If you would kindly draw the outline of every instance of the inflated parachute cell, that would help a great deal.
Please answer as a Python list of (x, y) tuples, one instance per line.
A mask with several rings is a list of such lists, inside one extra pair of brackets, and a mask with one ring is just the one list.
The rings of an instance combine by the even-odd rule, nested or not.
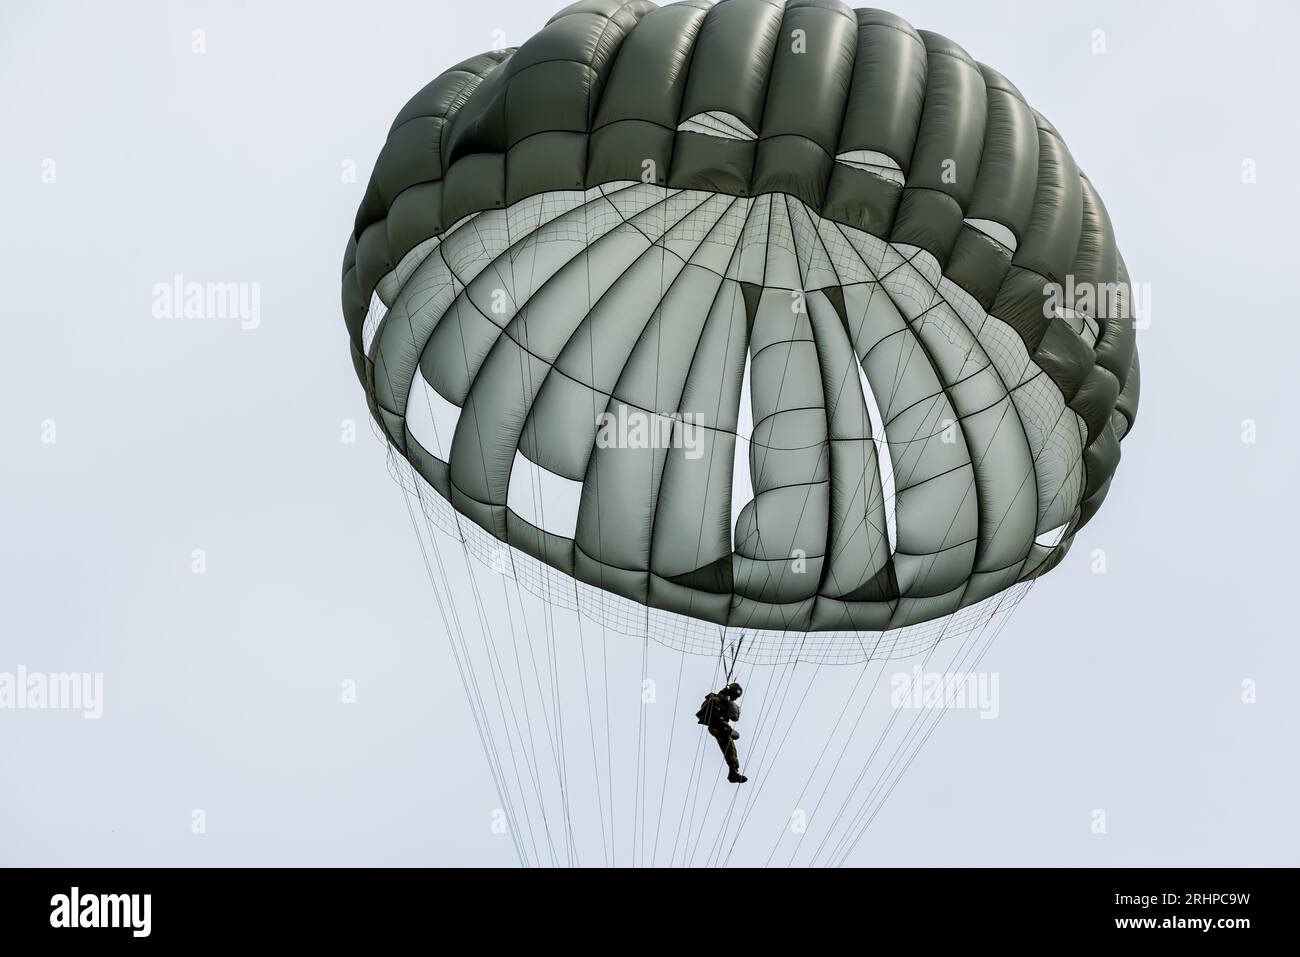
[(879, 10), (851, 9), (834, 0), (655, 3), (584, 0), (563, 10), (520, 48), (482, 54), (445, 71), (411, 99), (395, 119), (360, 207), (344, 261), (343, 303), (355, 366), (385, 437), (434, 493), (450, 526), (537, 570), (538, 584), (573, 604), (591, 595), (713, 627), (850, 636), (917, 626), (974, 606), (1052, 568), (1104, 499), (1136, 411), (1139, 375), (1132, 321), (1045, 305), (1051, 283), (1127, 291), (1128, 277), (1104, 205), (1055, 130), (1006, 79), (948, 40)]

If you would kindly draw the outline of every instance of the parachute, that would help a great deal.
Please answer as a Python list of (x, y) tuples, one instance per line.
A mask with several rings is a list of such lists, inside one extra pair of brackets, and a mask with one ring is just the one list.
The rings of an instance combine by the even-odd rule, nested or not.
[[(580, 0), (520, 47), (477, 55), (440, 74), (400, 110), (377, 160), (345, 252), (341, 294), (354, 365), (408, 505), (517, 855), (523, 864), (844, 863), (942, 714), (879, 701), (891, 660), (950, 655), (947, 672), (972, 670), (1033, 582), (1056, 565), (1105, 498), (1138, 407), (1139, 375), (1127, 271), (1103, 203), (1056, 131), (1007, 80), (949, 40), (886, 13), (826, 0), (687, 2)], [(716, 790), (717, 765), (688, 706), (743, 671), (751, 784), (744, 797)], [(845, 704), (814, 709), (822, 727), (796, 731), (807, 700)]]

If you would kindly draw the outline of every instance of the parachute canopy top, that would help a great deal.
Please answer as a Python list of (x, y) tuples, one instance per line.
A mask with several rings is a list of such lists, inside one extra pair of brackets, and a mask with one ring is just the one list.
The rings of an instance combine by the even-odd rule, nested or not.
[[(1008, 81), (948, 40), (879, 10), (853, 10), (834, 0), (655, 3), (585, 0), (565, 8), (522, 47), (474, 56), (438, 76), (399, 112), (377, 161), (346, 250), (341, 293), (353, 360), (375, 418), (396, 452), (467, 522), (561, 575), (635, 603), (721, 626), (803, 632), (887, 630), (934, 621), (1051, 569), (1104, 500), (1137, 408), (1139, 381), (1134, 328), (1126, 313), (1128, 278), (1104, 205), (1055, 130)], [(1052, 290), (1094, 290), (1086, 307)]]

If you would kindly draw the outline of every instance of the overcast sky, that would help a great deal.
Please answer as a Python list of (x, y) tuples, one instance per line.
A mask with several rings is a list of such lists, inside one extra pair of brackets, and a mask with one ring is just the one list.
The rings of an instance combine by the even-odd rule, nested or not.
[[(356, 208), (391, 119), (409, 96), (448, 66), (492, 46), (498, 30), (512, 46), (539, 30), (559, 2), (29, 4), (0, 4), (0, 200), (6, 355), (0, 400), (0, 671), (102, 673), (102, 717), (61, 710), (0, 710), (0, 865), (514, 864), (513, 843), (489, 826), (497, 800), (404, 505), (368, 424), (339, 308), (340, 260)], [(1000, 677), (998, 719), (951, 713), (898, 786), (851, 863), (902, 865), (1300, 865), (1297, 787), (1297, 427), (1292, 409), (1300, 335), (1292, 306), (1297, 255), (1295, 3), (912, 1), (891, 6), (918, 27), (942, 32), (1006, 75), (1056, 127), (1106, 202), (1133, 279), (1152, 288), (1152, 326), (1140, 333), (1143, 401), (1109, 498), (1060, 568), (1036, 587), (983, 663)], [(258, 299), (244, 320), (167, 318), (160, 288), (184, 280), (256, 284)]]

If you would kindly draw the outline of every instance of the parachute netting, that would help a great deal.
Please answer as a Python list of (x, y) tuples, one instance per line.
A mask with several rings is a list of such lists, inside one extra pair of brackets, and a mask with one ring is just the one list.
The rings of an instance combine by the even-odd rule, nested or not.
[(393, 479), (418, 501), (431, 528), (463, 544), (466, 555), (495, 574), (511, 579), (523, 590), (554, 608), (580, 612), (588, 621), (624, 636), (647, 637), (673, 650), (700, 655), (717, 655), (721, 645), (734, 650), (736, 659), (754, 664), (788, 664), (792, 659), (811, 664), (854, 664), (869, 658), (903, 658), (922, 652), (939, 640), (959, 637), (984, 627), (991, 617), (1010, 615), (1033, 582), (1018, 582), (1007, 590), (943, 618), (889, 630), (860, 632), (832, 631), (802, 634), (768, 629), (729, 628), (666, 610), (649, 607), (577, 580), (501, 540), (459, 514), (397, 451), (389, 448), (388, 469)]

